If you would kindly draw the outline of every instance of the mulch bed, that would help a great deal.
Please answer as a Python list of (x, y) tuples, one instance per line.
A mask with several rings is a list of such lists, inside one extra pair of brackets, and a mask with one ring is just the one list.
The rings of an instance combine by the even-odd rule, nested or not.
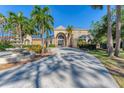
[(48, 53), (44, 53), (43, 55), (41, 54), (36, 55), (33, 59), (28, 60), (14, 63), (2, 64), (0, 66), (0, 71), (3, 70), (14, 67), (19, 65), (26, 64), (30, 62), (33, 62), (42, 58), (49, 56), (54, 55), (54, 54), (50, 52)]

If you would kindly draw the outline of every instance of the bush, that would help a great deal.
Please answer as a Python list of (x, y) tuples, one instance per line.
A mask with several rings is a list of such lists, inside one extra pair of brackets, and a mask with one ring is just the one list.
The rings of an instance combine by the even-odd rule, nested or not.
[(51, 44), (48, 46), (54, 48), (55, 46), (55, 44)]
[(78, 48), (83, 49), (95, 50), (96, 48), (96, 44), (88, 44), (85, 40), (81, 39), (79, 39), (77, 43)]
[(0, 45), (0, 51), (4, 51), (5, 50), (4, 46)]
[(41, 45), (24, 45), (23, 48), (25, 48), (30, 51), (33, 51), (37, 53), (41, 53), (42, 52), (42, 48)]
[(96, 45), (92, 44), (88, 44), (84, 45), (78, 47), (81, 49), (85, 49), (94, 50), (96, 49)]
[(0, 51), (3, 51), (7, 48), (13, 48), (14, 47), (11, 43), (10, 41), (0, 41)]
[(107, 44), (100, 44), (100, 48), (105, 49), (107, 49)]
[(86, 45), (86, 41), (82, 39), (79, 39), (77, 43), (77, 46), (80, 47)]

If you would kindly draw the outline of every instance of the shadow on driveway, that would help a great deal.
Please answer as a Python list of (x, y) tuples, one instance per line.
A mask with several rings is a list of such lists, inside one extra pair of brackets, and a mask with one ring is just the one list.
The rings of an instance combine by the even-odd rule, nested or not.
[[(36, 88), (47, 87), (77, 87), (81, 88), (92, 87), (99, 87), (103, 88), (108, 87), (118, 87), (108, 72), (100, 62), (96, 58), (85, 53), (80, 51), (81, 50), (68, 48), (62, 48), (64, 49), (59, 49), (59, 54), (53, 55), (55, 56), (50, 56), (42, 59), (35, 62), (26, 64), (19, 67), (13, 68), (5, 71), (1, 71), (0, 74), (0, 87), (32, 87)], [(45, 81), (46, 79), (47, 77), (47, 82)]]

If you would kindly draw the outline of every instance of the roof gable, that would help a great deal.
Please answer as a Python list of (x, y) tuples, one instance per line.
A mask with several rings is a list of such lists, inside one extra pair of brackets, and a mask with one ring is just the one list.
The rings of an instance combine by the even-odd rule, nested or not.
[(61, 25), (57, 27), (55, 29), (59, 30), (57, 29), (64, 29), (62, 30), (67, 29), (63, 26)]

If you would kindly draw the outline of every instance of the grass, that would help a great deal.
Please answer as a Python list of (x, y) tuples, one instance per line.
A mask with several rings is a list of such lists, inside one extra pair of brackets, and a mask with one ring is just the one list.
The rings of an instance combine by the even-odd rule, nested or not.
[[(88, 52), (98, 58), (109, 71), (113, 77), (117, 82), (118, 84), (121, 88), (124, 88), (124, 51), (121, 51), (120, 54), (120, 58), (112, 58), (108, 57), (106, 51), (100, 50), (91, 50)], [(119, 60), (120, 59), (122, 60)]]
[(124, 59), (124, 51), (121, 51), (120, 53), (120, 57)]

